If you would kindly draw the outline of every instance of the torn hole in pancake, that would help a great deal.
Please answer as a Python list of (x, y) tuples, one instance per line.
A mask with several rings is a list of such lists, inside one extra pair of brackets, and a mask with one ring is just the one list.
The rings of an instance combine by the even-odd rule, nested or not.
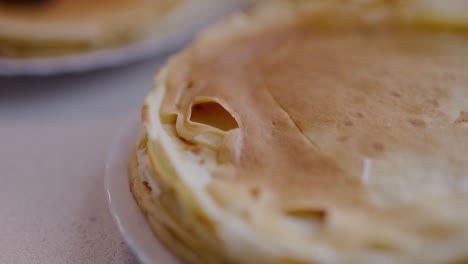
[(193, 105), (191, 110), (190, 121), (197, 123), (203, 124), (214, 127), (223, 131), (227, 131), (238, 128), (239, 126), (236, 120), (231, 113), (224, 108), (220, 103), (212, 101), (206, 102), (197, 103)]

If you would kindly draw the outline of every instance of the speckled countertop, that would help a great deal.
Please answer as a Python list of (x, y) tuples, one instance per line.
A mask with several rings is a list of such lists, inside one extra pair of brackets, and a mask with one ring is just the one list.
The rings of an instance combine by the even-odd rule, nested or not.
[(0, 264), (57, 263), (138, 263), (137, 258), (133, 255), (120, 236), (109, 213), (103, 183), (105, 160), (118, 128), (128, 115), (138, 110), (141, 101), (150, 88), (154, 70), (165, 60), (161, 58), (113, 69), (102, 70), (89, 73), (40, 78), (33, 77), (11, 78), (0, 78)]

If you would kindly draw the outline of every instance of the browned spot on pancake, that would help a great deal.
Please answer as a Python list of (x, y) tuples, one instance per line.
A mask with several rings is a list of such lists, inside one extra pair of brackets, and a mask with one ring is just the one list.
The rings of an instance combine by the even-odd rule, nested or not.
[(427, 126), (425, 122), (423, 120), (417, 119), (409, 119), (408, 122), (410, 124), (414, 127), (419, 128), (425, 128)]
[(250, 190), (250, 195), (253, 197), (251, 198), (257, 199), (259, 198), (261, 191), (259, 187), (252, 187)]
[(151, 186), (147, 183), (149, 182), (143, 181), (143, 186), (144, 184), (145, 188), (151, 192), (152, 190)]
[(378, 142), (376, 144), (375, 142), (372, 146), (375, 151), (379, 152), (383, 152), (384, 150), (385, 149), (383, 144)]
[(194, 87), (194, 82), (193, 81), (189, 81), (187, 85), (187, 89), (192, 89), (190, 88)]
[(198, 155), (199, 154), (201, 153), (201, 148), (199, 146), (193, 145), (186, 145), (185, 148), (185, 150), (187, 150), (193, 153)]
[[(238, 158), (225, 161), (213, 174), (222, 182), (229, 180), (229, 186), (236, 184), (248, 186), (241, 189), (248, 194), (250, 186), (262, 186), (262, 192), (272, 194), (269, 203), (287, 208), (293, 203), (317, 205), (316, 201), (344, 207), (361, 207), (367, 193), (360, 179), (362, 158), (382, 156), (388, 151), (413, 154), (430, 153), (435, 159), (459, 160), (462, 167), (467, 157), (454, 141), (465, 142), (461, 125), (448, 127), (446, 118), (441, 109), (431, 110), (439, 105), (450, 103), (465, 85), (465, 79), (457, 77), (468, 68), (468, 54), (464, 45), (443, 49), (444, 43), (436, 34), (414, 30), (400, 32), (396, 29), (379, 29), (365, 42), (356, 37), (354, 31), (322, 31), (309, 27), (272, 30), (258, 35), (244, 37), (205, 49), (184, 62), (190, 69), (181, 80), (185, 82), (194, 81), (197, 87), (188, 91), (181, 113), (189, 113), (194, 97), (211, 97), (229, 105), (241, 127), (238, 131), (239, 139), (220, 149), (221, 155), (236, 153)], [(175, 95), (166, 97), (162, 109), (167, 112), (173, 107)], [(451, 82), (443, 82), (441, 72), (452, 72), (456, 78)], [(437, 43), (427, 45), (419, 41), (419, 36)], [(461, 70), (452, 70), (448, 66), (459, 61)], [(421, 57), (438, 62), (421, 65)], [(226, 199), (219, 198), (225, 190), (212, 198), (224, 204)], [(447, 129), (454, 128), (453, 137), (447, 137)], [(170, 93), (177, 94), (183, 87), (179, 87)], [(182, 67), (172, 70), (179, 73), (186, 68)], [(186, 132), (193, 132), (193, 127), (186, 126)], [(462, 40), (454, 35), (454, 41)]]
[(341, 136), (337, 138), (337, 140), (343, 142), (348, 140), (350, 138), (347, 136)]
[(403, 96), (399, 93), (394, 91), (392, 91), (388, 93), (393, 97), (397, 98), (401, 98)]
[(345, 121), (344, 125), (349, 126), (353, 126), (354, 125), (353, 122), (349, 121)]

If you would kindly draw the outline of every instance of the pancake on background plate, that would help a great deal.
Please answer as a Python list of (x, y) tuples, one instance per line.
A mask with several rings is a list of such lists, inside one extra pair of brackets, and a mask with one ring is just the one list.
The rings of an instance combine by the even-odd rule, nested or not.
[(0, 0), (0, 57), (14, 57), (19, 58), (57, 56), (82, 52), (91, 50), (125, 45), (147, 37), (158, 20), (162, 16), (173, 8), (186, 0), (54, 0)]
[(438, 15), (431, 21), (431, 11), (418, 11), (421, 1), (400, 3), (395, 1), (269, 1), (245, 13), (239, 13), (203, 34), (190, 46), (174, 57), (157, 74), (153, 89), (144, 102), (142, 116), (145, 132), (139, 141), (130, 168), (131, 190), (156, 235), (174, 252), (188, 263), (310, 264), (315, 263), (468, 263), (468, 33), (462, 19), (452, 24), (447, 13)]

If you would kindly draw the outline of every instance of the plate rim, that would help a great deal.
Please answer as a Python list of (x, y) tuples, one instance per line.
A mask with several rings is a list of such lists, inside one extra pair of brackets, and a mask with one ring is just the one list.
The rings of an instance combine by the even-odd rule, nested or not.
[[(180, 264), (184, 263), (171, 253), (154, 234), (140, 208), (134, 199), (130, 191), (130, 185), (128, 179), (128, 169), (124, 172), (120, 171), (121, 175), (125, 174), (125, 179), (119, 179), (127, 184), (123, 187), (118, 188), (114, 185), (120, 184), (114, 173), (116, 169), (120, 170), (123, 167), (128, 168), (128, 162), (131, 156), (133, 146), (136, 146), (137, 137), (142, 128), (138, 112), (133, 112), (121, 124), (117, 132), (112, 141), (112, 145), (106, 159), (104, 179), (104, 187), (109, 211), (112, 217), (113, 221), (117, 227), (122, 238), (141, 263), (146, 264)], [(129, 197), (129, 203), (132, 208), (125, 209), (115, 201), (122, 198), (123, 193), (115, 193), (124, 187), (125, 191)], [(150, 239), (151, 245), (156, 247), (150, 250), (142, 244), (148, 242), (139, 237), (134, 228), (140, 229), (147, 234), (145, 239)], [(140, 222), (141, 226), (133, 227), (126, 224), (130, 219)], [(122, 215), (122, 210), (133, 210), (135, 214)], [(164, 256), (158, 257), (156, 251)], [(122, 148), (127, 151), (122, 153)], [(122, 156), (127, 159), (121, 160)]]

